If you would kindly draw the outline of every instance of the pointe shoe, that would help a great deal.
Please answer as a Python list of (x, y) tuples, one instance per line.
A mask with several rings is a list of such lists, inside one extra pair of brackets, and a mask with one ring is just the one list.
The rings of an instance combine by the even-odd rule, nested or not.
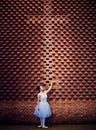
[(42, 126), (42, 128), (49, 128), (46, 126)]
[(38, 128), (39, 126), (39, 128), (43, 126), (39, 125)]

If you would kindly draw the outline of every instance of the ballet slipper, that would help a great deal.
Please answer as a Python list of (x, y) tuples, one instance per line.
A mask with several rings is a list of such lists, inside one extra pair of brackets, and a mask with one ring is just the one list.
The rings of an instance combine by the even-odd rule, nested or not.
[(39, 128), (43, 126), (41, 125), (38, 126)]
[(46, 126), (42, 126), (42, 128), (49, 128)]

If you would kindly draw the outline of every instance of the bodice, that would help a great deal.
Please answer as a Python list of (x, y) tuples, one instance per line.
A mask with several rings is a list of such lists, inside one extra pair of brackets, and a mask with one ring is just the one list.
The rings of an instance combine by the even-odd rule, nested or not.
[(45, 91), (43, 92), (45, 93), (41, 93), (37, 94), (40, 95), (40, 102), (46, 102), (47, 100), (47, 95)]

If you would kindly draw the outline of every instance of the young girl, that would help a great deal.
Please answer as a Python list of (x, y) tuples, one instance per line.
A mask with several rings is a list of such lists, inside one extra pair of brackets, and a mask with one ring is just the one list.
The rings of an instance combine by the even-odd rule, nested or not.
[(50, 106), (48, 102), (47, 101), (47, 93), (51, 90), (52, 86), (52, 83), (48, 90), (45, 90), (44, 87), (41, 86), (36, 89), (40, 90), (40, 92), (38, 94), (38, 99), (36, 107), (34, 113), (34, 115), (40, 118), (40, 121), (41, 125), (37, 127), (47, 128), (49, 127), (45, 126), (45, 119), (51, 116), (52, 114)]

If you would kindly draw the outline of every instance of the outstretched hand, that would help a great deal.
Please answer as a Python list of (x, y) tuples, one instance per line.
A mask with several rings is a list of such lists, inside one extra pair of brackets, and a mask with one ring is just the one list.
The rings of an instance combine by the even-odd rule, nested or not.
[(51, 87), (53, 85), (52, 81), (51, 83)]
[(51, 82), (51, 84), (48, 89), (49, 90), (46, 90), (47, 93), (51, 90), (53, 82), (52, 84)]

